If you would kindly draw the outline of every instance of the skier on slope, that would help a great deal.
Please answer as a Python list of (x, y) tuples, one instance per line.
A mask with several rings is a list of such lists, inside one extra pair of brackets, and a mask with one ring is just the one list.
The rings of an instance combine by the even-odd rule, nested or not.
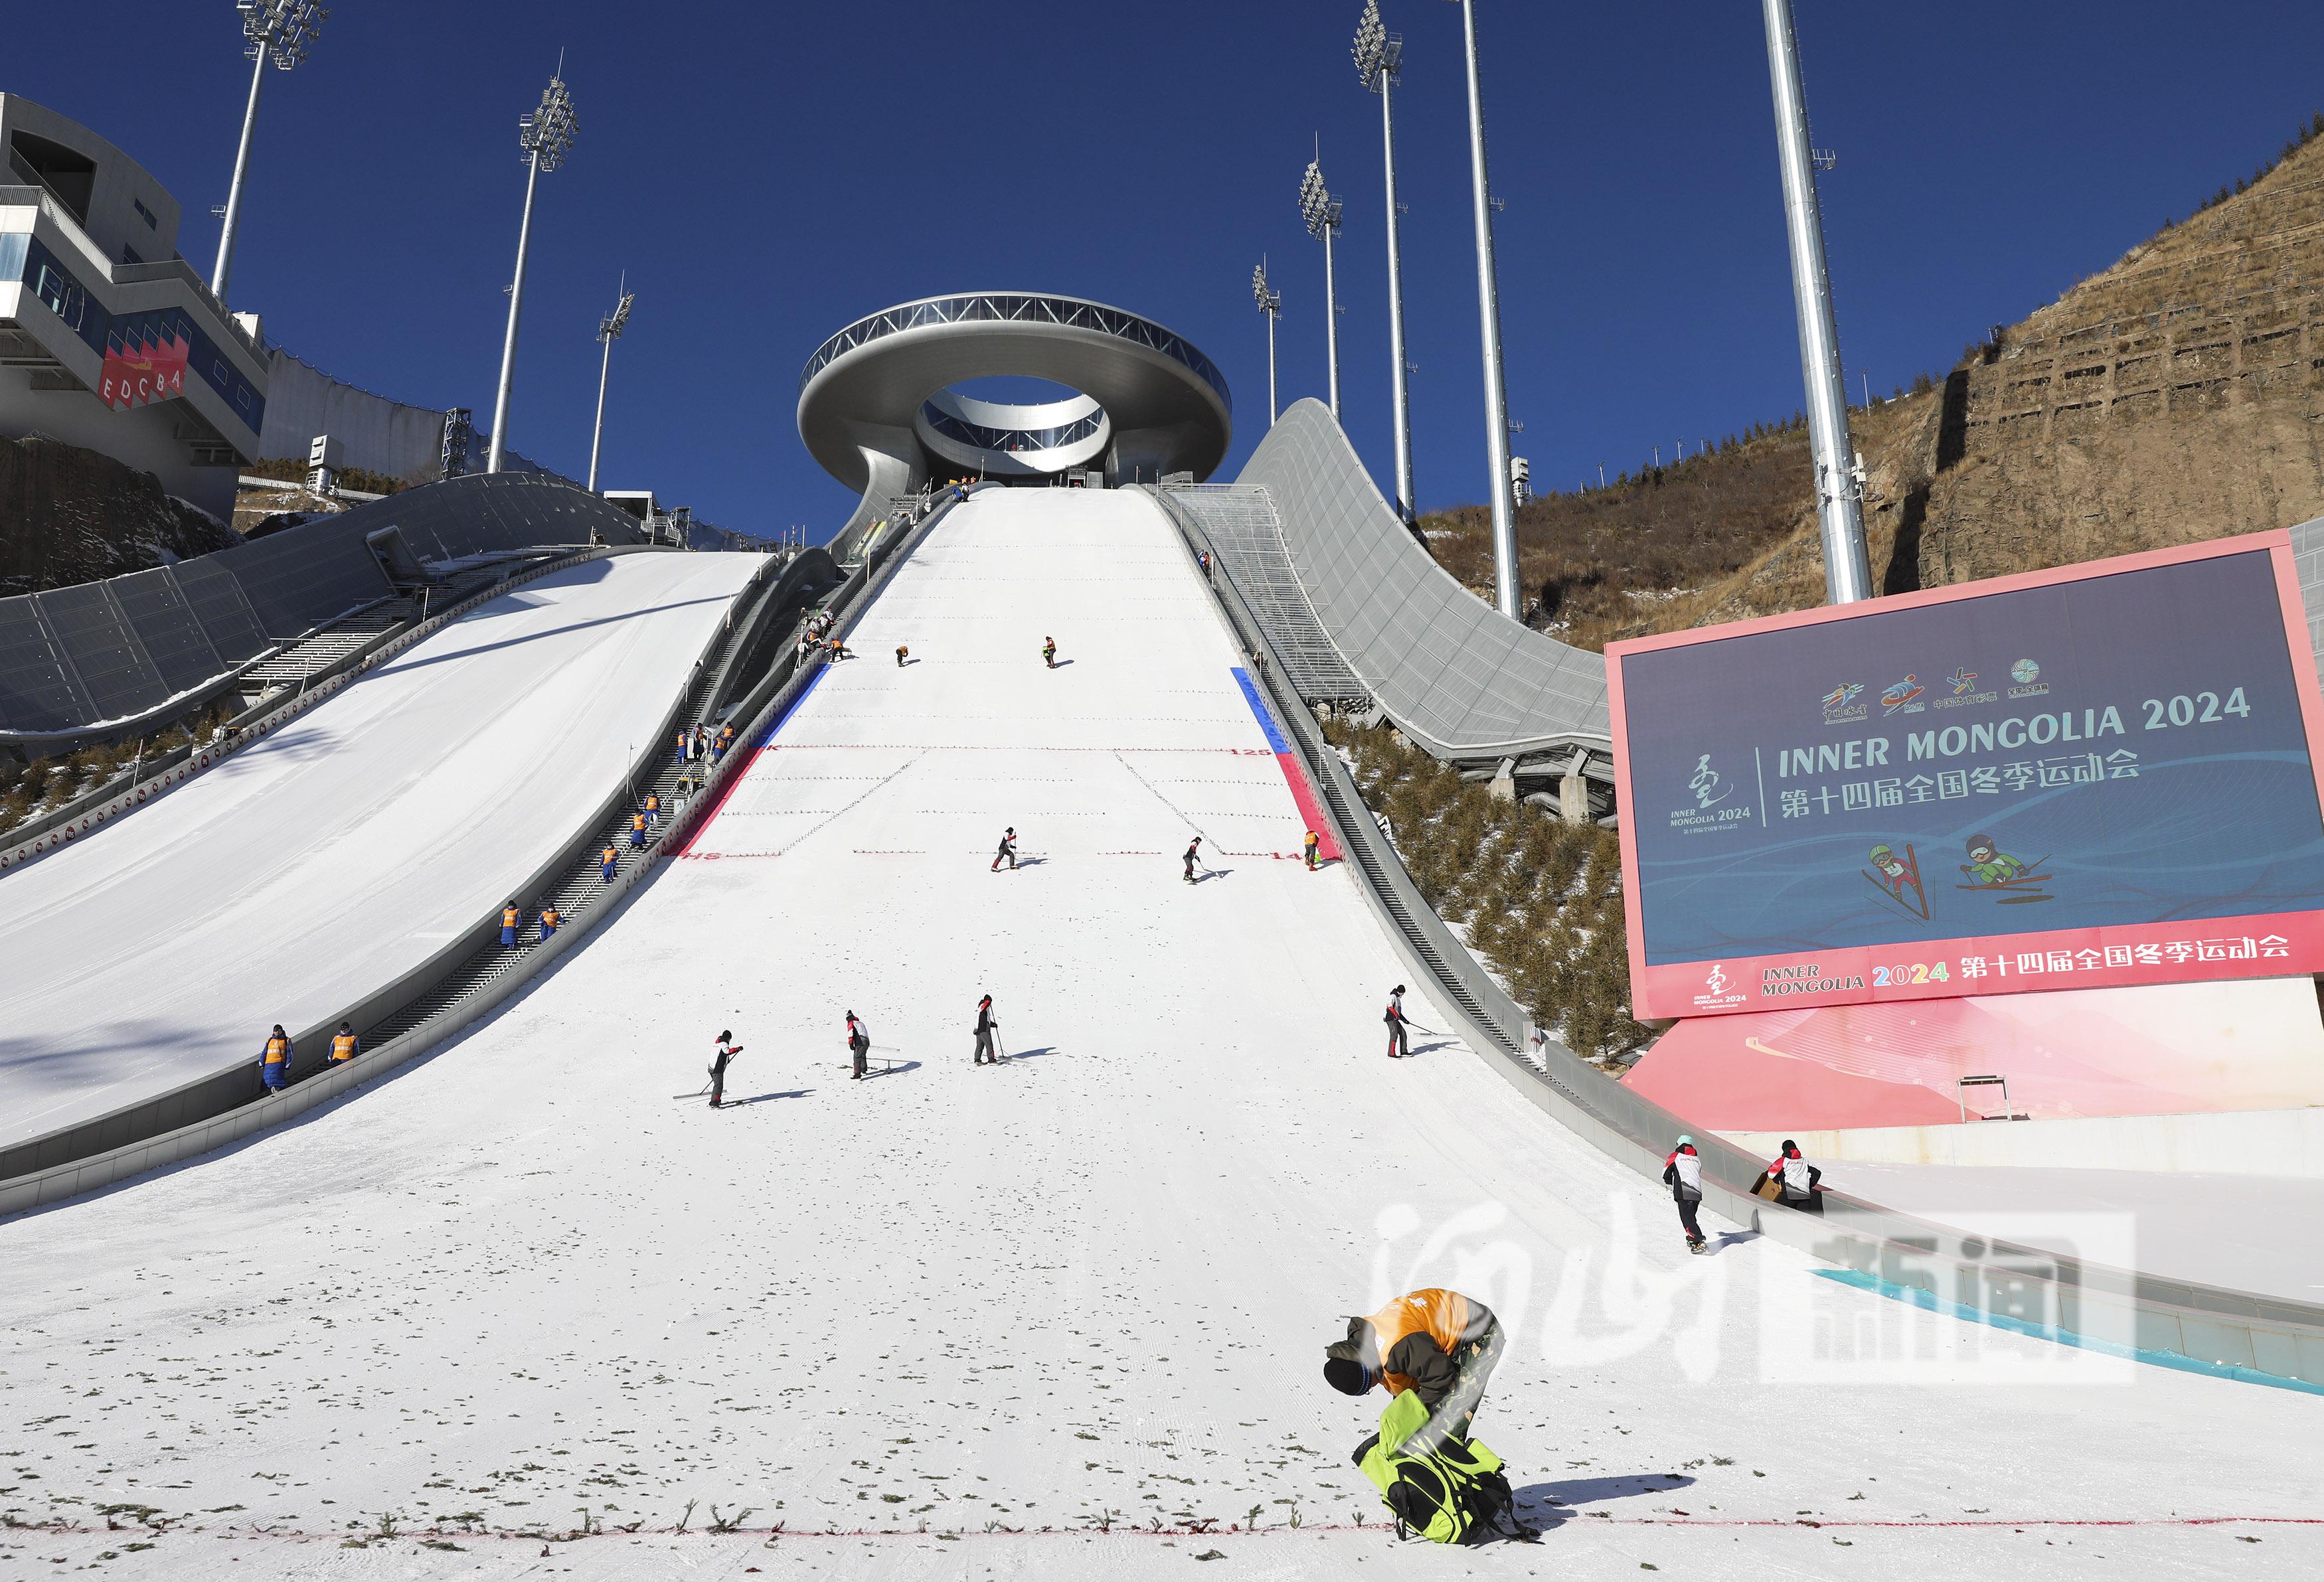
[(1194, 868), (1199, 859), (1199, 848), (1202, 839), (1201, 835), (1195, 835), (1184, 854), (1184, 880), (1190, 884), (1195, 883)]
[(905, 667), (908, 658), (908, 645), (899, 645), (895, 651), (898, 667)]
[(1011, 825), (1005, 832), (991, 867), (991, 871), (998, 871), (1003, 860), (1007, 861), (1011, 871), (1015, 871), (1017, 865), (1014, 829)]
[(1325, 1380), (1342, 1393), (1360, 1397), (1379, 1384), (1395, 1396), (1413, 1390), (1428, 1411), (1427, 1421), (1405, 1442), (1411, 1452), (1430, 1454), (1448, 1438), (1466, 1439), (1487, 1384), (1506, 1347), (1506, 1334), (1489, 1307), (1457, 1292), (1430, 1287), (1398, 1297), (1370, 1317), (1349, 1317), (1346, 1338), (1326, 1345)]
[(1046, 667), (1052, 669), (1056, 667), (1056, 647), (1053, 638), (1047, 638), (1042, 650)]
[(997, 1021), (992, 1013), (992, 998), (988, 994), (980, 998), (974, 1032), (976, 1039), (973, 1063), (1000, 1063), (997, 1050)]
[(732, 1031), (726, 1030), (718, 1035), (716, 1053), (714, 1062), (708, 1069), (712, 1090), (708, 1106), (714, 1108), (722, 1108), (724, 1079), (727, 1068), (732, 1059), (742, 1051), (742, 1046), (732, 1044)]
[(871, 1044), (867, 1028), (852, 1010), (845, 1012), (848, 1034), (847, 1042), (851, 1053), (853, 1071), (851, 1080), (862, 1080), (867, 1073), (867, 1062)]
[(1702, 1163), (1691, 1135), (1682, 1135), (1666, 1161), (1662, 1180), (1672, 1188), (1680, 1219), (1691, 1252), (1702, 1253), (1708, 1245), (1697, 1220), (1697, 1210), (1702, 1198)]
[(1388, 1028), (1388, 1058), (1403, 1058), (1409, 1055), (1407, 1027), (1408, 1024), (1401, 1002), (1406, 988), (1399, 983), (1392, 991), (1383, 1019)]

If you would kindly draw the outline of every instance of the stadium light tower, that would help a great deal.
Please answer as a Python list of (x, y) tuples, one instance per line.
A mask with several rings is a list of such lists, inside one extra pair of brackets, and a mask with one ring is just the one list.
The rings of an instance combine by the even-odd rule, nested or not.
[(624, 332), (635, 295), (626, 291), (624, 272), (622, 281), (617, 306), (612, 315), (601, 320), (598, 336), (604, 347), (601, 368), (601, 377), (587, 487), (593, 494), (597, 491), (604, 416), (612, 344)]
[(1868, 600), (1872, 593), (1861, 507), (1862, 482), (1854, 459), (1831, 289), (1790, 0), (1763, 0), (1805, 391), (1814, 462), (1828, 603)]
[(1491, 218), (1494, 207), (1489, 190), (1474, 0), (1456, 0), (1462, 7), (1466, 45), (1474, 219), (1477, 244), (1480, 321), (1493, 527), (1496, 604), (1502, 614), (1517, 620), (1519, 611), (1508, 419)]
[(1341, 417), (1341, 383), (1336, 327), (1338, 310), (1333, 267), (1333, 237), (1342, 226), (1342, 204), (1329, 192), (1320, 168), (1320, 152), (1304, 173), (1300, 189), (1300, 206), (1310, 236), (1320, 236), (1324, 244), (1327, 295), (1327, 346), (1329, 378), (1329, 408), (1335, 423)]
[(309, 0), (239, 0), (238, 7), (247, 44), (246, 54), (255, 62), (210, 289), (222, 305), (226, 299), (232, 259), (238, 229), (242, 202), (254, 137), (255, 122), (265, 70), (270, 63), (286, 72), (302, 62), (329, 10)]
[(1400, 36), (1385, 32), (1377, 0), (1367, 0), (1354, 41), (1353, 58), (1366, 88), (1379, 94), (1382, 102), (1392, 373), (1397, 509), (1406, 521), (1414, 520), (1415, 510), (1408, 393), (1401, 283), (1399, 206), (1397, 201), (1392, 102), (1394, 87), (1398, 86), (1403, 43)]
[(1268, 324), (1270, 428), (1275, 421), (1279, 409), (1277, 398), (1276, 331), (1281, 303), (1280, 293), (1270, 289), (1264, 258), (1255, 269), (1252, 282), (1254, 298)]
[(499, 380), (486, 471), (493, 474), (502, 472), (529, 244), (530, 221), (538, 175), (558, 169), (578, 130), (573, 100), (561, 76), (561, 57), (558, 75), (553, 75), (538, 108), (520, 120), (520, 147), (528, 165), (528, 179)]

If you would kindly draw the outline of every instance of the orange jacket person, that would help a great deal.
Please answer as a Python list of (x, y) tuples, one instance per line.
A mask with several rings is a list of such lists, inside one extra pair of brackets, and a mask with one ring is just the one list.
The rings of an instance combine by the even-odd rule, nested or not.
[(503, 948), (514, 947), (517, 943), (517, 932), (520, 924), (521, 914), (519, 907), (512, 901), (504, 906), (502, 913), (500, 936), (500, 943)]
[(262, 1060), (262, 1079), (265, 1087), (271, 1090), (279, 1091), (286, 1086), (288, 1072), (294, 1051), (292, 1042), (281, 1024), (275, 1024), (264, 1044)]
[(561, 921), (560, 914), (553, 904), (544, 906), (539, 915), (540, 940), (545, 941), (554, 935)]
[(360, 1040), (352, 1029), (351, 1023), (343, 1020), (337, 1032), (332, 1038), (329, 1060), (331, 1063), (343, 1063), (355, 1058), (360, 1053)]
[(603, 882), (609, 883), (614, 879), (618, 860), (618, 851), (614, 845), (608, 843), (601, 852), (601, 878)]
[(1424, 1453), (1448, 1437), (1465, 1438), (1490, 1375), (1506, 1346), (1506, 1337), (1489, 1309), (1457, 1292), (1430, 1287), (1397, 1298), (1373, 1315), (1349, 1319), (1347, 1338), (1327, 1345), (1324, 1379), (1343, 1394), (1363, 1395), (1378, 1383), (1394, 1394), (1416, 1391), (1430, 1415), (1408, 1444)]

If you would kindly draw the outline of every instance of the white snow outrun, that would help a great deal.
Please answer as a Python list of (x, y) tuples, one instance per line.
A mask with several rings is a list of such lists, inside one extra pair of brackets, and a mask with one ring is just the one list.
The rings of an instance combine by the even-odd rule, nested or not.
[[(236, 1150), (1, 1227), (2, 1509), (59, 1528), (0, 1530), (0, 1571), (39, 1576), (105, 1556), (107, 1576), (1025, 1577), (1550, 1577), (2292, 1576), (2324, 1566), (2310, 1398), (2075, 1352), (1841, 1287), (1794, 1251), (1731, 1232), (1689, 1257), (1664, 1193), (1574, 1140), (1466, 1047), (1424, 1035), (1407, 1062), (1384, 1060), (1381, 1004), (1404, 970), (1344, 869), (1304, 869), (1296, 804), (1231, 673), (1239, 657), (1167, 524), (1139, 496), (1019, 491), (956, 509), (910, 560), (699, 841), (553, 976), (439, 1055)], [(1319, 1368), (1346, 1315), (1432, 1283), (1489, 1301), (1514, 1336), (1477, 1422), (1545, 1536), (1542, 1546), (1399, 1547), (1350, 1454), (1384, 1402), (1333, 1394)], [(851, 1081), (840, 1038), (850, 1009), (900, 1056), (894, 1073)], [(723, 1112), (692, 1095), (723, 1028), (742, 1044)], [(971, 1065), (973, 1006), (994, 995), (1009, 1062)], [(1178, 854), (1198, 828), (1213, 878), (1183, 884)], [(1023, 852), (1015, 872), (988, 866), (1005, 824)], [(1416, 982), (1413, 1019), (1451, 1026)]]
[[(258, 1056), (272, 1023), (300, 1033), (411, 970), (511, 897), (532, 917), (539, 898), (512, 895), (620, 785), (632, 761), (665, 750), (658, 728), (739, 589), (763, 562), (748, 555), (622, 555), (549, 574), (443, 628), (272, 735), (124, 819), (0, 881), (0, 1145), (83, 1121)], [(299, 1065), (309, 1070), (327, 1052), (302, 1047)]]

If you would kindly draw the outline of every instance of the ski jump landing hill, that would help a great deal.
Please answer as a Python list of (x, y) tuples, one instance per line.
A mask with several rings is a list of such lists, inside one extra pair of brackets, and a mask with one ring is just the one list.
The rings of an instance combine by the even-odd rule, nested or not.
[[(1293, 856), (1318, 789), (1169, 516), (1142, 492), (987, 491), (913, 533), (842, 624), (859, 658), (807, 676), (688, 848), (531, 991), (432, 1058), (219, 1157), (0, 1225), (0, 1258), (38, 1277), (0, 1283), (1, 1383), (41, 1476), (0, 1492), (10, 1517), (69, 1529), (0, 1531), (12, 1559), (111, 1556), (109, 1571), (198, 1578), (331, 1563), (335, 1575), (518, 1574), (545, 1543), (571, 1575), (691, 1576), (705, 1563), (804, 1576), (1163, 1577), (1210, 1558), (1222, 1576), (1345, 1576), (1388, 1546), (1377, 1497), (1347, 1459), (1377, 1407), (1331, 1393), (1316, 1365), (1342, 1320), (1407, 1288), (1450, 1283), (1489, 1301), (1513, 1336), (1479, 1423), (1554, 1549), (1463, 1551), (1482, 1575), (1730, 1574), (1738, 1552), (1804, 1576), (2059, 1569), (2302, 1569), (2324, 1561), (2300, 1395), (2058, 1347), (1822, 1277), (1829, 1265), (1775, 1238), (1729, 1229), (1707, 1258), (1683, 1251), (1664, 1191), (1545, 1113), (1383, 926), (1357, 862), (1309, 872)], [(132, 1554), (88, 1512), (126, 1501), (180, 1522)], [(1383, 1060), (1380, 1003), (1409, 981), (1416, 1058)], [(851, 1081), (841, 1017), (853, 1010), (893, 1064)], [(698, 1091), (719, 1029), (743, 1044), (719, 1113)], [(970, 1064), (973, 1007), (994, 995), (1007, 1062)], [(1182, 883), (1179, 851), (1205, 833), (1200, 883)], [(1010, 823), (1020, 865), (989, 867)]]
[[(635, 553), (575, 565), (481, 605), (269, 737), (118, 823), (9, 876), (0, 889), (0, 958), (9, 962), (9, 1011), (0, 1033), (0, 1149), (85, 1121), (249, 1059), (273, 1022), (305, 1033), (371, 989), (410, 972), (530, 874), (659, 741), (661, 716), (740, 590), (766, 564), (757, 556)], [(540, 897), (514, 896), (530, 929)], [(310, 1071), (324, 1052), (309, 1041), (300, 1066)]]

